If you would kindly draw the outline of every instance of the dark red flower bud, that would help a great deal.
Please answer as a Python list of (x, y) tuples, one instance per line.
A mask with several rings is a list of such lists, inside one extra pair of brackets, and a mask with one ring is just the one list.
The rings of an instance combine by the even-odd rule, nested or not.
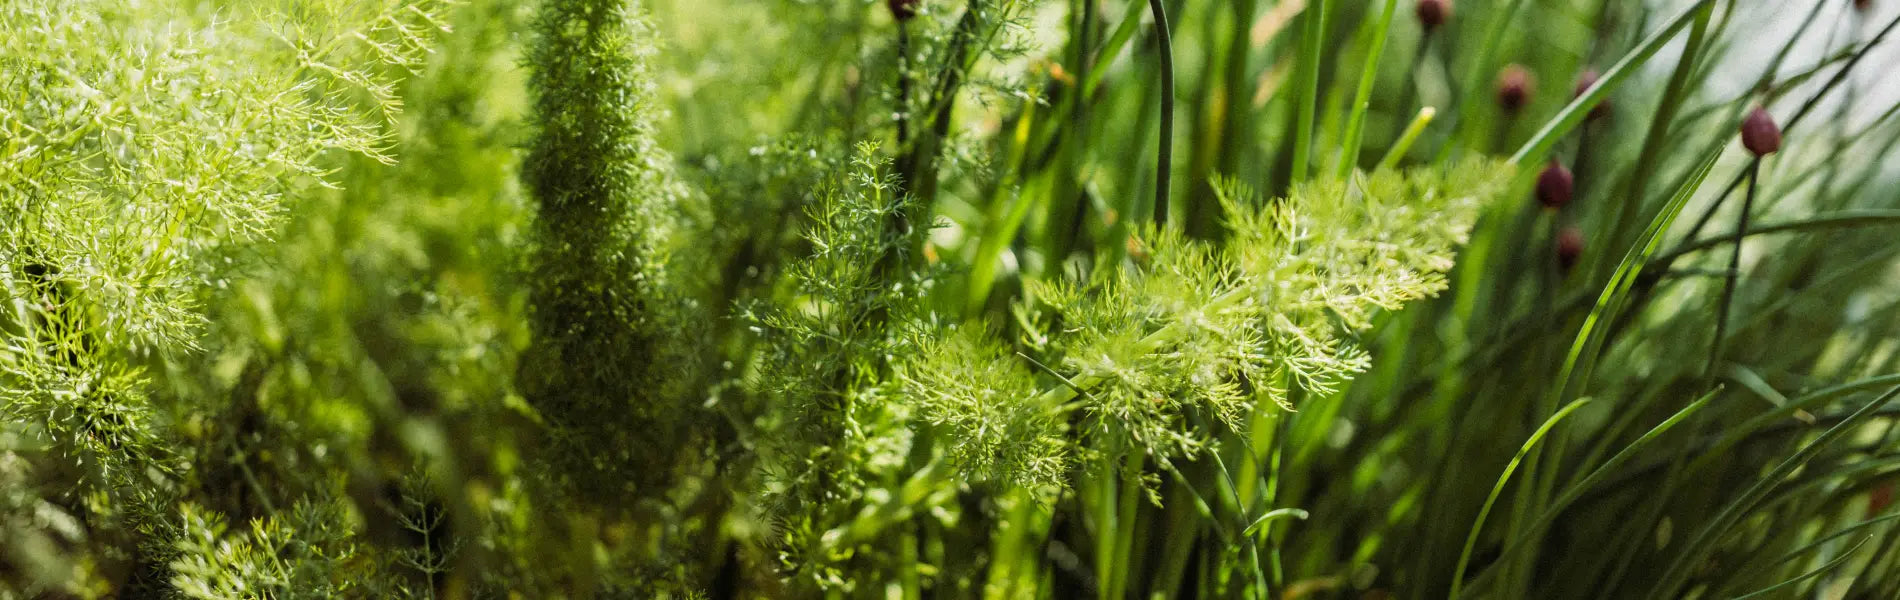
[(1871, 9), (1872, 1), (1870, 0), (1854, 0), (1853, 4), (1855, 9), (1860, 12), (1864, 13)]
[(901, 23), (907, 21), (916, 16), (920, 4), (923, 0), (887, 0), (887, 5), (895, 20)]
[(1417, 17), (1426, 31), (1434, 30), (1448, 19), (1451, 11), (1450, 0), (1418, 0), (1415, 8)]
[[(1600, 75), (1595, 69), (1588, 69), (1580, 75), (1572, 99), (1583, 97), (1600, 79)], [(1606, 97), (1593, 107), (1586, 117), (1591, 120), (1599, 119), (1608, 114), (1611, 101)]]
[(1541, 173), (1537, 181), (1536, 192), (1538, 200), (1545, 208), (1560, 209), (1571, 202), (1574, 188), (1574, 180), (1572, 172), (1553, 159)]
[(1870, 516), (1883, 513), (1894, 503), (1895, 495), (1895, 484), (1890, 481), (1872, 488), (1869, 492), (1867, 511)]
[(1758, 158), (1777, 152), (1781, 147), (1782, 135), (1772, 116), (1762, 106), (1755, 106), (1745, 118), (1741, 126), (1741, 137), (1744, 146)]
[(1506, 66), (1499, 75), (1497, 86), (1497, 99), (1501, 108), (1510, 113), (1515, 113), (1526, 105), (1534, 92), (1534, 78), (1530, 72), (1520, 65), (1512, 64)]
[(1560, 268), (1567, 272), (1574, 267), (1584, 250), (1585, 242), (1582, 231), (1574, 226), (1566, 226), (1557, 233), (1555, 243), (1555, 252)]

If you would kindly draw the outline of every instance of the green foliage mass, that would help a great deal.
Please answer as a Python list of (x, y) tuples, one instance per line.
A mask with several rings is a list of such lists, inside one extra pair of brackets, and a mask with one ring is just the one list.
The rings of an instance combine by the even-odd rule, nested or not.
[(533, 70), (535, 144), (523, 161), (523, 178), (538, 208), (524, 279), (528, 280), (535, 343), (523, 354), (522, 385), (530, 403), (553, 427), (549, 458), (574, 462), (573, 482), (590, 486), (588, 494), (618, 494), (666, 483), (665, 471), (647, 468), (679, 449), (693, 399), (698, 353), (692, 350), (693, 324), (702, 322), (690, 277), (679, 276), (703, 267), (689, 242), (692, 229), (705, 229), (703, 201), (672, 176), (672, 157), (653, 141), (654, 122), (660, 114), (649, 69), (653, 32), (637, 6), (618, 1), (548, 3), (535, 17), (534, 30), (539, 40), (524, 57)]
[[(10, 0), (0, 9), (0, 598), (1305, 598), (1894, 597), (1900, 594), (1896, 391), (1900, 383), (1891, 156), (1900, 139), (1900, 101), (1876, 78), (1895, 9), (1848, 2), (1459, 0), (1442, 24), (1419, 23), (1415, 2), (951, 0), (829, 2), (728, 0)], [(1745, 157), (1734, 142), (1743, 114), (1759, 103), (1783, 131), (1780, 153)], [(1526, 74), (1522, 103), (1494, 88), (1503, 72)], [(1597, 68), (1596, 88), (1568, 84)]]

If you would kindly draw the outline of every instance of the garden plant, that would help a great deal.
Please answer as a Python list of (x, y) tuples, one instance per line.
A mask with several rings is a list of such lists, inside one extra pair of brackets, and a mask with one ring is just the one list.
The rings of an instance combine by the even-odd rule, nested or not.
[(1900, 43), (1900, 3), (1876, 0), (0, 0), (0, 598), (968, 598), (1549, 599), (1900, 598)]

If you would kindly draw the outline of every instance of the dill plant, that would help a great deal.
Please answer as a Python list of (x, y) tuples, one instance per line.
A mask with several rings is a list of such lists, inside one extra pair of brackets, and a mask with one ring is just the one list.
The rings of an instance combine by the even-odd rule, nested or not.
[(331, 184), (327, 157), (350, 152), (389, 162), (387, 127), (402, 106), (393, 85), (421, 61), (443, 5), (435, 2), (265, 3), (226, 12), (184, 3), (24, 2), (7, 5), (0, 75), (10, 92), (0, 110), (0, 126), (6, 129), (4, 254), (9, 302), (0, 403), (19, 442), (8, 456), (31, 463), (33, 475), (9, 482), (48, 494), (36, 517), (16, 522), (22, 529), (48, 531), (68, 551), (43, 551), (11, 593), (101, 595), (120, 587), (142, 594), (158, 593), (174, 549), (168, 540), (215, 522), (172, 512), (189, 469), (173, 439), (185, 417), (152, 388), (152, 367), (200, 350), (204, 299), (242, 267), (245, 249), (266, 239), (296, 193)]

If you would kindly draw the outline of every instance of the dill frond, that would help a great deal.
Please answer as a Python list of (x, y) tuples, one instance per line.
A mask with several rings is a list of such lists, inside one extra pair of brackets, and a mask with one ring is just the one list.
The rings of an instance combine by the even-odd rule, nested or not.
[(1082, 408), (1113, 448), (1128, 440), (1145, 452), (1162, 458), (1194, 455), (1212, 442), (1212, 434), (1189, 426), (1198, 413), (1238, 430), (1262, 401), (1293, 409), (1289, 391), (1295, 386), (1312, 396), (1325, 397), (1368, 365), (1369, 357), (1351, 341), (1351, 335), (1369, 327), (1376, 311), (1397, 309), (1408, 301), (1435, 295), (1446, 286), (1445, 275), (1484, 202), (1496, 195), (1508, 179), (1508, 169), (1495, 163), (1476, 162), (1448, 168), (1364, 175), (1347, 182), (1318, 183), (1295, 189), (1287, 198), (1263, 203), (1246, 187), (1229, 181), (1219, 187), (1232, 236), (1223, 246), (1190, 240), (1174, 229), (1148, 230), (1135, 257), (1129, 263), (1101, 265), (1086, 277), (1031, 283), (1031, 293), (1061, 325), (1048, 336), (1070, 381), (1026, 401), (1044, 404), (1082, 396)]

